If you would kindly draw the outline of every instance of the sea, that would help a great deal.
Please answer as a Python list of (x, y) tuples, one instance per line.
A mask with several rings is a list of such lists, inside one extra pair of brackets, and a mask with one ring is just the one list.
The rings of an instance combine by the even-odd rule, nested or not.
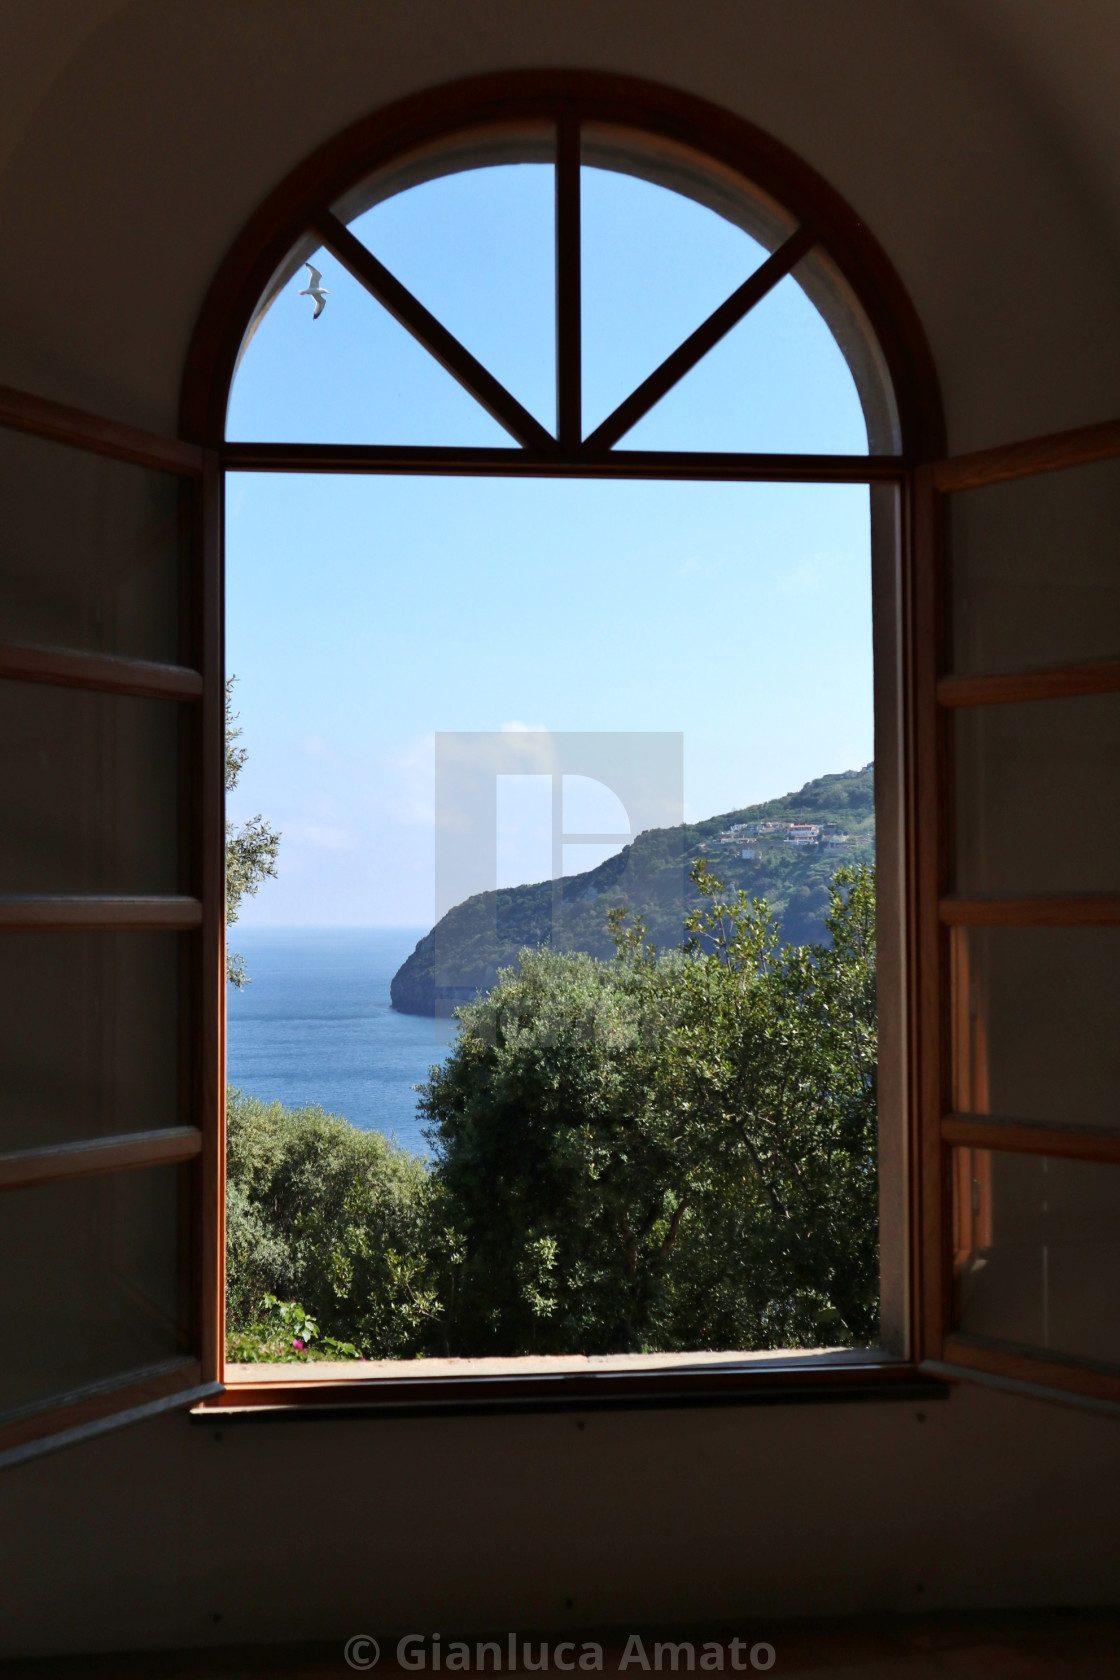
[(390, 979), (428, 928), (245, 928), (236, 923), (229, 931), (230, 949), (243, 957), (249, 981), (243, 991), (227, 987), (227, 1078), (230, 1085), (264, 1100), (295, 1106), (314, 1103), (364, 1129), (377, 1129), (417, 1154), (429, 1152), (416, 1111), (416, 1087), (447, 1054), (456, 1030), (453, 1023), (398, 1013), (390, 1007)]

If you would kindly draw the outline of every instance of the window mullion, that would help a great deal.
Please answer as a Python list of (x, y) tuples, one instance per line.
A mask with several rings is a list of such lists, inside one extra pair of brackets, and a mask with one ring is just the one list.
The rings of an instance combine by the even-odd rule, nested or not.
[(557, 435), (562, 453), (571, 456), (579, 450), (582, 438), (581, 249), (581, 146), (579, 118), (573, 113), (564, 113), (557, 125), (556, 186), (556, 320)]

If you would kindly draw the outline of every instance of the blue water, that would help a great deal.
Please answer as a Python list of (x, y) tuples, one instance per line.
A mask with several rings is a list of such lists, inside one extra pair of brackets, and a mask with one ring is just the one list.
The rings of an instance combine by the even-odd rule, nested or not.
[(417, 1152), (427, 1149), (415, 1111), (415, 1084), (424, 1080), (431, 1065), (442, 1061), (455, 1031), (451, 1024), (394, 1012), (390, 1005), (389, 986), (393, 975), (427, 929), (245, 929), (236, 924), (230, 931), (230, 948), (242, 955), (251, 983), (240, 993), (228, 987), (228, 1082), (253, 1096), (291, 1106), (315, 1103), (365, 1129), (378, 1129)]

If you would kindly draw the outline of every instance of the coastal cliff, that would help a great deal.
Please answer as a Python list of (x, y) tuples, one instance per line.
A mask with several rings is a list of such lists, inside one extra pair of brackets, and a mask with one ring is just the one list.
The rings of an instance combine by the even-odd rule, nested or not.
[(514, 964), (522, 947), (547, 945), (606, 958), (613, 950), (607, 923), (607, 910), (620, 905), (644, 919), (649, 937), (660, 947), (680, 944), (685, 917), (696, 899), (687, 872), (702, 857), (729, 889), (767, 900), (779, 916), (783, 941), (797, 944), (824, 939), (828, 880), (844, 862), (870, 861), (874, 852), (873, 765), (863, 769), (824, 776), (785, 796), (689, 825), (645, 831), (619, 853), (590, 871), (559, 879), (480, 893), (453, 907), (418, 944), (391, 981), (391, 1005), (401, 1013), (450, 1016), (456, 1006), (493, 987), (500, 969)]

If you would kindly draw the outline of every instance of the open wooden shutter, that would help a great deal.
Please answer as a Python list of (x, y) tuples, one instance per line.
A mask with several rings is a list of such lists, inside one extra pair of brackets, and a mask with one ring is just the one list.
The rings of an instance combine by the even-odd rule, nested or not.
[(918, 1117), (920, 1348), (929, 1370), (1112, 1409), (1120, 1398), (1120, 421), (939, 463), (916, 474), (913, 725), (915, 1106)]
[(221, 1010), (223, 977), (222, 638), (219, 577), (220, 481), (214, 456), (11, 390), (0, 389), (0, 1281), (6, 1349), (0, 1379), (0, 1466), (219, 1390), (221, 1276)]

